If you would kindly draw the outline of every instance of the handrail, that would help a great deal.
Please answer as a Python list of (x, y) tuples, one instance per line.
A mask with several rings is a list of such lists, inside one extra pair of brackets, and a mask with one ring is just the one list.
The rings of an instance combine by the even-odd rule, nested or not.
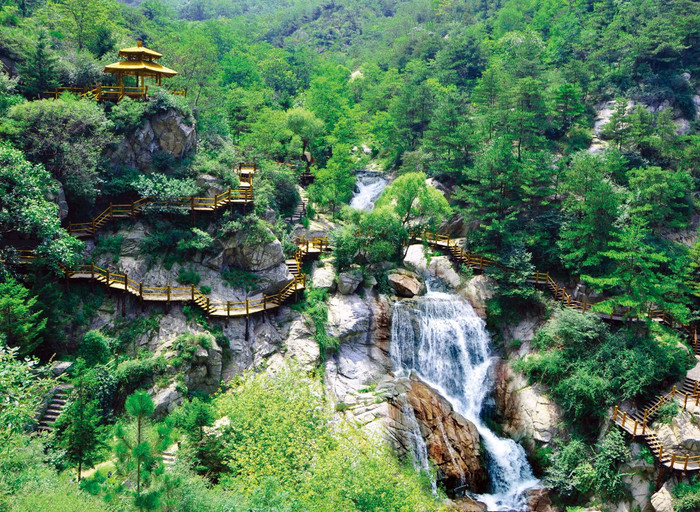
[(251, 180), (248, 187), (241, 187), (237, 189), (229, 189), (212, 197), (182, 196), (172, 200), (166, 201), (157, 200), (153, 198), (142, 198), (127, 204), (112, 204), (89, 222), (74, 223), (70, 221), (67, 232), (75, 236), (92, 236), (101, 228), (104, 223), (115, 218), (133, 217), (141, 213), (142, 209), (148, 206), (173, 207), (187, 209), (191, 212), (198, 211), (212, 211), (235, 203), (244, 204), (251, 204), (254, 200), (254, 193)]
[(96, 280), (110, 288), (122, 290), (138, 297), (142, 300), (157, 301), (169, 303), (173, 302), (192, 301), (204, 310), (206, 314), (216, 317), (239, 317), (265, 311), (279, 307), (295, 293), (304, 289), (306, 285), (306, 275), (301, 272), (302, 259), (309, 253), (320, 253), (329, 247), (327, 238), (314, 238), (310, 241), (303, 237), (299, 237), (293, 264), (289, 264), (293, 275), (292, 280), (276, 293), (237, 301), (221, 301), (213, 302), (194, 285), (186, 286), (156, 286), (133, 280), (126, 274), (116, 272), (91, 264), (83, 264), (73, 268), (64, 270), (68, 278), (79, 278)]

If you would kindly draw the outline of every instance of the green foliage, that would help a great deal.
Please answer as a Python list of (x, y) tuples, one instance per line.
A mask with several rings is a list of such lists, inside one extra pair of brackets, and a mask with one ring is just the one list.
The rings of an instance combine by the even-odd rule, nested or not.
[(113, 255), (112, 262), (117, 263), (119, 259), (123, 242), (123, 236), (119, 235), (117, 236), (99, 236), (96, 241), (95, 246), (92, 251), (92, 255), (95, 257), (99, 257), (103, 254), (109, 254)]
[(14, 122), (13, 137), (17, 145), (22, 148), (31, 162), (43, 164), (54, 177), (63, 183), (68, 200), (94, 202), (102, 176), (101, 160), (103, 151), (113, 141), (109, 129), (109, 123), (101, 107), (95, 101), (79, 100), (65, 95), (57, 100), (48, 100), (34, 101), (16, 105), (9, 112), (10, 119)]
[(136, 129), (140, 128), (144, 121), (144, 117), (147, 107), (146, 103), (135, 101), (128, 97), (123, 99), (115, 105), (112, 108), (108, 115), (109, 120), (113, 123), (113, 130), (117, 133), (128, 134), (133, 133)]
[(674, 511), (681, 512), (692, 512), (700, 506), (700, 480), (696, 475), (695, 477), (691, 477), (689, 482), (680, 482), (672, 489)]
[(193, 270), (188, 270), (184, 268), (180, 268), (179, 273), (177, 279), (178, 283), (186, 285), (198, 285), (201, 279), (199, 273)]
[(18, 348), (20, 356), (24, 357), (32, 353), (43, 340), (42, 335), (48, 319), (42, 318), (42, 311), (36, 308), (37, 298), (29, 295), (29, 290), (11, 277), (4, 282), (0, 283), (0, 336), (2, 336), (3, 343), (9, 346)]
[(47, 378), (48, 371), (40, 367), (38, 360), (28, 358), (20, 359), (16, 348), (8, 348), (0, 343), (0, 395), (5, 398), (0, 405), (0, 437), (9, 451), (10, 447), (10, 439), (15, 435), (20, 433), (36, 422), (36, 411), (53, 383), (52, 379)]
[(667, 379), (676, 379), (686, 371), (689, 363), (685, 351), (679, 347), (677, 335), (666, 339), (655, 336), (654, 331), (628, 331), (610, 332), (596, 315), (580, 313), (565, 309), (559, 311), (537, 334), (533, 343), (538, 349), (537, 353), (516, 363), (516, 367), (527, 373), (531, 380), (546, 384), (550, 393), (562, 406), (571, 425), (584, 435), (596, 435), (596, 421), (605, 416), (607, 407), (658, 388)]
[(34, 165), (28, 162), (22, 153), (6, 144), (0, 144), (0, 194), (4, 205), (0, 212), (0, 228), (3, 233), (17, 232), (23, 235), (38, 238), (40, 242), (36, 252), (42, 257), (57, 271), (59, 261), (71, 265), (76, 263), (84, 244), (71, 236), (60, 226), (57, 205), (46, 198), (46, 193), (56, 193), (57, 189), (51, 178), (42, 165)]
[(612, 428), (594, 451), (579, 439), (573, 439), (566, 444), (558, 443), (557, 449), (551, 457), (552, 464), (547, 471), (546, 481), (564, 497), (574, 502), (585, 502), (582, 498), (594, 494), (607, 502), (616, 502), (625, 497), (628, 492), (619, 471), (620, 465), (630, 459), (630, 453), (620, 432)]
[(97, 364), (106, 364), (109, 360), (111, 355), (110, 346), (114, 342), (97, 330), (91, 330), (84, 335), (77, 355), (82, 358), (87, 366), (91, 367)]
[(230, 268), (223, 269), (220, 274), (221, 278), (226, 285), (236, 288), (241, 288), (247, 291), (251, 291), (257, 288), (257, 285), (261, 278), (255, 273), (233, 267), (228, 267)]
[(657, 414), (657, 418), (659, 422), (670, 425), (675, 417), (677, 416), (680, 411), (680, 407), (676, 401), (672, 400), (668, 402), (666, 402), (659, 407)]
[(177, 337), (173, 343), (173, 348), (176, 352), (176, 356), (169, 362), (176, 368), (192, 362), (200, 348), (208, 349), (212, 348), (215, 341), (214, 336), (209, 333), (195, 334), (187, 332)]
[(331, 337), (327, 334), (326, 327), (328, 320), (328, 307), (327, 303), (328, 297), (328, 291), (324, 289), (318, 289), (314, 288), (307, 283), (307, 287), (304, 291), (304, 301), (302, 305), (302, 309), (313, 327), (313, 333), (314, 339), (319, 346), (321, 356), (324, 360), (327, 353), (336, 350), (339, 342), (338, 339)]

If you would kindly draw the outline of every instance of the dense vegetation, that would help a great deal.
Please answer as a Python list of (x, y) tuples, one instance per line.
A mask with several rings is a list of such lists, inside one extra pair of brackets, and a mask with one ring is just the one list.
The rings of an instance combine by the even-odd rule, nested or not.
[[(152, 229), (139, 245), (140, 257), (167, 268), (216, 251), (216, 240), (234, 235), (247, 244), (278, 238), (291, 253), (290, 230), (280, 219), (292, 213), (300, 200), (296, 186), (301, 171), (313, 172), (308, 217), (322, 213), (339, 224), (331, 236), (337, 270), (360, 267), (383, 283), (384, 262), (401, 263), (412, 232), (469, 229), (464, 248), (495, 259), (518, 272), (491, 271), (499, 291), (488, 307), (491, 324), (508, 321), (544, 300), (524, 280), (538, 267), (599, 301), (594, 309), (607, 313), (622, 307), (627, 320), (661, 308), (683, 323), (698, 318), (700, 243), (696, 242), (700, 146), (696, 106), (700, 57), (700, 3), (692, 0), (368, 0), (245, 1), (207, 0), (0, 0), (0, 248), (0, 396), (12, 397), (0, 405), (0, 510), (104, 510), (105, 499), (114, 510), (430, 510), (438, 507), (423, 481), (349, 426), (331, 426), (318, 380), (293, 373), (272, 379), (247, 375), (230, 393), (192, 399), (162, 422), (151, 419), (152, 406), (139, 389), (173, 377), (186, 394), (182, 373), (195, 351), (222, 339), (222, 330), (187, 306), (184, 313), (208, 334), (178, 337), (174, 362), (138, 349), (136, 341), (158, 330), (157, 314), (90, 332), (90, 319), (108, 303), (100, 291), (66, 290), (54, 281), (61, 267), (83, 261), (84, 243), (69, 235), (58, 219), (62, 193), (69, 208), (65, 221), (85, 221), (113, 202), (151, 196), (162, 200), (206, 192), (197, 177), (207, 173), (229, 188), (238, 186), (235, 165), (256, 160), (255, 208), (195, 221), (161, 206), (147, 212)], [(569, 503), (618, 499), (623, 493), (617, 468), (629, 455), (614, 434), (595, 442), (606, 406), (659, 389), (688, 369), (678, 333), (643, 323), (607, 327), (594, 316), (558, 310), (533, 341), (534, 354), (515, 364), (534, 382), (542, 382), (567, 414), (571, 436), (558, 441), (547, 470), (549, 481)], [(185, 99), (153, 86), (150, 100), (100, 104), (68, 94), (40, 101), (41, 93), (60, 85), (82, 87), (115, 81), (101, 69), (137, 39), (164, 54), (162, 62), (180, 73), (163, 85), (188, 92)], [(171, 111), (197, 128), (197, 149), (179, 160), (164, 152), (154, 154), (146, 173), (112, 158), (117, 147), (157, 114)], [(81, 360), (70, 375), (79, 390), (67, 416), (46, 443), (22, 435), (52, 382), (23, 357), (53, 355)], [(397, 174), (371, 213), (345, 207), (353, 192), (355, 171), (371, 163)], [(323, 350), (335, 348), (322, 327), (327, 319), (324, 292), (310, 291), (305, 306)], [(159, 455), (176, 436), (188, 438), (174, 472), (164, 472)], [(117, 263), (123, 240), (104, 235), (87, 258), (110, 255)], [(257, 276), (232, 266), (220, 278), (243, 289), (255, 289)], [(104, 460), (114, 475), (96, 473), (77, 488), (67, 476)], [(693, 509), (697, 483), (677, 489), (680, 510)], [(35, 248), (40, 262), (25, 274), (17, 263), (23, 248)], [(200, 274), (183, 266), (177, 279), (180, 284), (200, 284)], [(203, 433), (223, 416), (226, 441)], [(46, 501), (46, 489), (54, 489), (62, 500)], [(604, 108), (609, 118), (593, 126)]]

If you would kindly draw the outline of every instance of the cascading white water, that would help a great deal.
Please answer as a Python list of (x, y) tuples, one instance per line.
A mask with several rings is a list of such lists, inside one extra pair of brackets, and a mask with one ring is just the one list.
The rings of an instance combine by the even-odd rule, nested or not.
[(360, 174), (357, 179), (353, 198), (351, 199), (350, 206), (356, 209), (370, 211), (374, 208), (374, 204), (388, 183), (387, 179), (380, 175), (374, 174)]
[(435, 479), (431, 474), (430, 464), (426, 444), (422, 434), (413, 408), (408, 404), (404, 404), (401, 409), (404, 421), (407, 428), (407, 440), (410, 445), (409, 448), (413, 461), (414, 468), (418, 471), (422, 471), (431, 476), (430, 478), (433, 494), (437, 494), (437, 488)]
[(409, 300), (397, 301), (394, 306), (392, 323), (391, 354), (392, 365), (396, 374), (414, 372), (451, 402), (456, 411), (475, 424), (488, 454), (488, 469), (491, 482), (491, 493), (474, 497), (486, 504), (489, 510), (526, 510), (526, 491), (538, 485), (538, 480), (534, 478), (522, 447), (510, 439), (499, 438), (483, 422), (480, 417), (484, 401), (492, 385), (490, 370), (494, 360), (490, 352), (490, 338), (482, 321), (469, 304), (452, 294), (431, 291), (423, 297)]

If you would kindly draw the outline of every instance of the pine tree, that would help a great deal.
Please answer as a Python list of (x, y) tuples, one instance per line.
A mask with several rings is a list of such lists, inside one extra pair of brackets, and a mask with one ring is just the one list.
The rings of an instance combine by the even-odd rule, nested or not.
[(48, 37), (45, 31), (41, 31), (38, 36), (38, 40), (34, 49), (29, 55), (24, 65), (20, 69), (20, 73), (23, 85), (22, 89), (24, 94), (28, 97), (35, 97), (45, 91), (55, 89), (59, 85), (55, 74), (56, 60), (48, 46)]
[(89, 398), (88, 391), (83, 378), (84, 364), (81, 363), (77, 370), (80, 377), (74, 392), (74, 398), (56, 421), (55, 426), (59, 439), (58, 446), (65, 450), (67, 459), (72, 463), (77, 465), (77, 478), (79, 482), (82, 477), (82, 470), (85, 465), (91, 465), (96, 462), (104, 445), (99, 424), (100, 418), (96, 401)]
[(11, 277), (5, 283), (0, 283), (0, 333), (4, 334), (7, 345), (18, 347), (20, 356), (29, 355), (43, 340), (42, 334), (47, 322), (46, 318), (41, 318), (42, 312), (36, 308), (37, 297), (29, 297), (29, 290)]

